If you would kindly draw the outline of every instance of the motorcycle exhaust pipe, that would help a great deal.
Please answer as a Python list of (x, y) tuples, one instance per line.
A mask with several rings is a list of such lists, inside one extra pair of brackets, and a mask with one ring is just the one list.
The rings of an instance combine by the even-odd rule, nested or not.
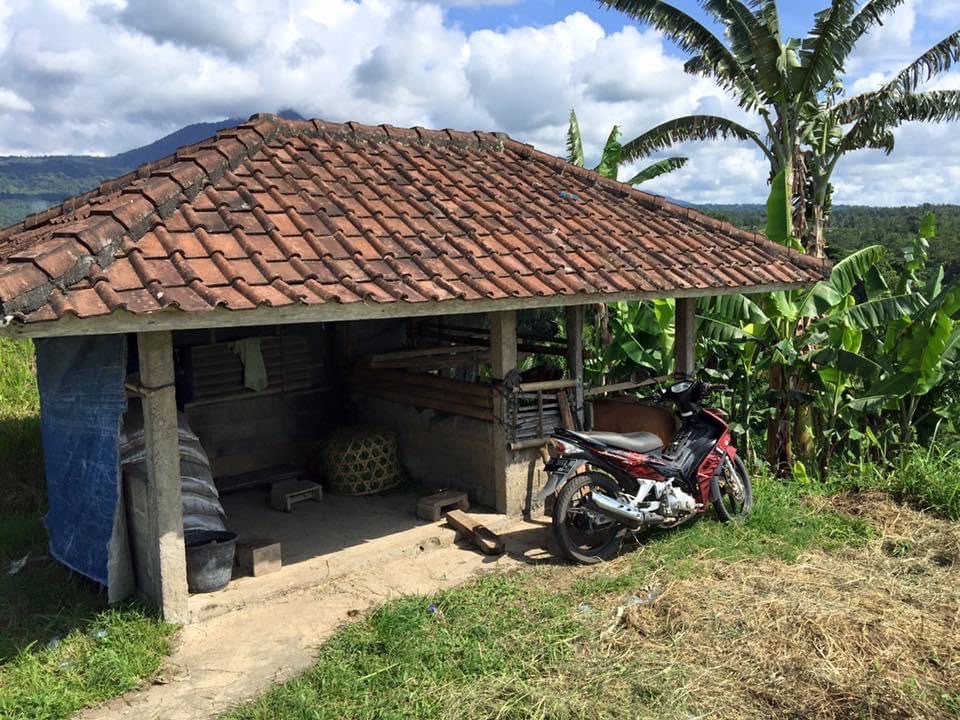
[(662, 515), (636, 508), (618, 499), (602, 494), (591, 492), (589, 499), (594, 508), (603, 515), (635, 529), (645, 525), (661, 524), (666, 520)]

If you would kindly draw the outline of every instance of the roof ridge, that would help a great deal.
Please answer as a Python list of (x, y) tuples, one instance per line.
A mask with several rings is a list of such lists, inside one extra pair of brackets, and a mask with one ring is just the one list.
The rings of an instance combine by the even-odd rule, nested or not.
[[(59, 218), (64, 218), (84, 205), (90, 205), (89, 217), (97, 216), (100, 220), (64, 219), (60, 228), (53, 231), (50, 238), (14, 249), (6, 254), (0, 280), (17, 271), (17, 264), (33, 263), (33, 272), (23, 274), (16, 286), (17, 292), (11, 297), (0, 296), (0, 316), (31, 311), (42, 304), (53, 289), (85, 280), (93, 263), (104, 269), (111, 264), (125, 236), (135, 242), (150, 230), (155, 222), (167, 218), (185, 202), (191, 202), (207, 183), (215, 182), (224, 174), (255, 154), (282, 130), (275, 117), (254, 115), (246, 123), (222, 130), (212, 137), (178, 149), (175, 153), (153, 162), (144, 164), (123, 176), (105, 181), (93, 190), (66, 200), (61, 205), (27, 218), (19, 224), (0, 232), (0, 242), (23, 232), (28, 232)], [(69, 226), (79, 222), (83, 226), (75, 229)]]
[(638, 200), (648, 207), (658, 210), (664, 209), (711, 229), (724, 233), (732, 238), (754, 242), (787, 255), (793, 261), (807, 268), (815, 270), (829, 270), (833, 263), (826, 258), (819, 258), (803, 253), (771, 240), (766, 235), (744, 229), (734, 225), (727, 220), (721, 220), (693, 207), (682, 206), (662, 196), (639, 189), (627, 183), (603, 176), (595, 170), (576, 165), (564, 159), (538, 149), (532, 145), (508, 138), (504, 144), (508, 148), (531, 155), (535, 155), (544, 162), (592, 180), (598, 185)]

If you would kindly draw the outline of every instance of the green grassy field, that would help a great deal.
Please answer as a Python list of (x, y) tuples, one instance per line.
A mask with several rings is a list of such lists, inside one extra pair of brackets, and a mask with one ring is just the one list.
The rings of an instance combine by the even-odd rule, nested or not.
[[(31, 342), (0, 338), (0, 495), (3, 509), (0, 521), (0, 718), (14, 720), (51, 720), (70, 717), (78, 710), (123, 693), (155, 673), (166, 655), (172, 630), (140, 607), (130, 606), (108, 610), (101, 588), (59, 565), (47, 555), (46, 535), (41, 519), (46, 503), (39, 432), (39, 408)], [(10, 564), (26, 557), (27, 562), (17, 573), (9, 574)]]
[[(960, 593), (955, 584), (942, 585), (960, 563), (960, 540), (956, 526), (880, 501), (868, 503), (861, 517), (832, 507), (833, 499), (772, 482), (760, 482), (756, 511), (745, 524), (725, 527), (707, 518), (691, 527), (655, 535), (613, 562), (590, 568), (551, 566), (514, 574), (491, 574), (464, 586), (431, 596), (398, 599), (343, 629), (322, 648), (314, 669), (223, 715), (224, 720), (463, 719), (498, 718), (670, 718), (949, 718), (960, 709), (960, 641), (951, 630)], [(887, 551), (889, 538), (899, 532), (912, 550), (905, 555)], [(950, 568), (930, 548), (951, 547)], [(626, 597), (636, 604), (623, 610)]]

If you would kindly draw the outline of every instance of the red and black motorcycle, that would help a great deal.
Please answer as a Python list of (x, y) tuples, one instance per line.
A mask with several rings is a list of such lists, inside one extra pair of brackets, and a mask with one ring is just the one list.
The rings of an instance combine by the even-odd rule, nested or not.
[(681, 376), (653, 396), (653, 401), (671, 403), (680, 419), (679, 428), (666, 448), (655, 433), (576, 432), (560, 428), (552, 434), (548, 466), (549, 480), (536, 499), (541, 502), (556, 493), (552, 517), (555, 537), (565, 556), (582, 563), (595, 563), (616, 555), (626, 534), (643, 529), (676, 527), (704, 513), (712, 506), (718, 519), (723, 522), (747, 516), (753, 503), (750, 477), (732, 442), (730, 430), (721, 411), (703, 408), (700, 403), (707, 394), (726, 389)]

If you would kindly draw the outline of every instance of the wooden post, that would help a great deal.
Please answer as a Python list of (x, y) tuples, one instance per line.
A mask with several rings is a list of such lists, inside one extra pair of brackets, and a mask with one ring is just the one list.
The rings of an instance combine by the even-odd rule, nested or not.
[(138, 558), (138, 563), (146, 565), (138, 575), (144, 582), (139, 591), (161, 610), (165, 621), (181, 625), (188, 621), (186, 568), (182, 511), (180, 459), (174, 379), (174, 366), (171, 333), (167, 331), (138, 333), (140, 380), (144, 389), (143, 402), (147, 479), (146, 492), (147, 558)]
[[(519, 514), (524, 510), (525, 492), (525, 484), (522, 477), (511, 469), (513, 454), (508, 445), (507, 429), (505, 425), (508, 417), (508, 398), (506, 394), (494, 391), (493, 402), (492, 446), (494, 475), (493, 484), (497, 512), (511, 514)], [(517, 366), (516, 311), (490, 312), (491, 338), (491, 373), (494, 380), (501, 380)]]
[(697, 298), (677, 298), (675, 308), (675, 372), (693, 375), (696, 369), (696, 319), (695, 315)]
[(583, 341), (585, 306), (580, 305), (566, 307), (566, 323), (567, 349), (566, 358), (569, 378), (575, 382), (573, 410), (579, 427), (584, 428), (583, 345)]

